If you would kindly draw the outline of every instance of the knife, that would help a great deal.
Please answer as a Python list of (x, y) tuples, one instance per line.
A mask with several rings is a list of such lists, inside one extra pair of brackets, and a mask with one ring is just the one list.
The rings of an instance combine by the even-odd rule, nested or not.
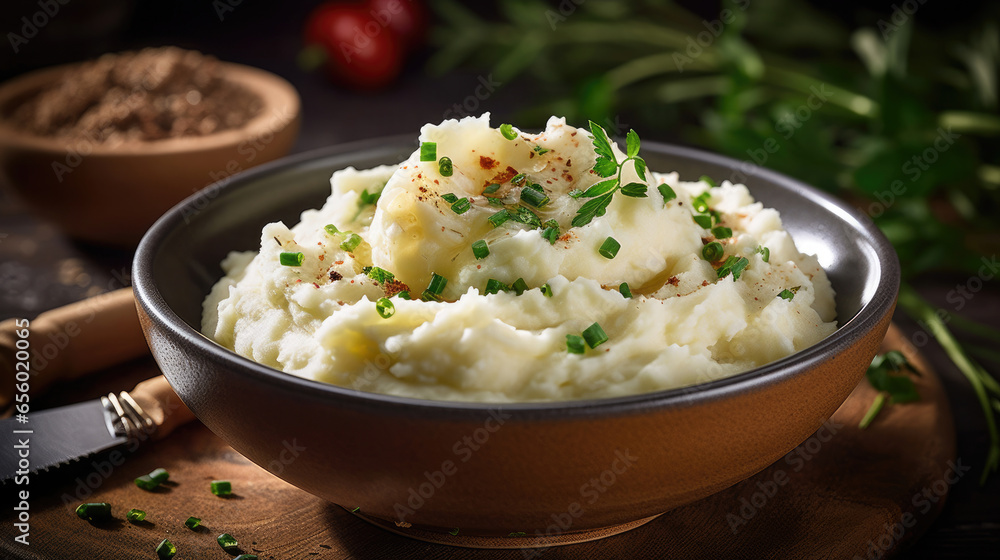
[(175, 394), (162, 375), (139, 383), (131, 392), (113, 393), (95, 400), (48, 410), (17, 415), (0, 421), (0, 446), (6, 451), (0, 455), (0, 483), (25, 484), (31, 474), (47, 471), (99, 453), (118, 448), (131, 452), (145, 442), (163, 438), (179, 426), (193, 419), (193, 415)]

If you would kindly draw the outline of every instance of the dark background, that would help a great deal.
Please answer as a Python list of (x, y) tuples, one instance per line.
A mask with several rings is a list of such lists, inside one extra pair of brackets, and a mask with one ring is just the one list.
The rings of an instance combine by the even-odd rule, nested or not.
[[(260, 67), (286, 78), (299, 90), (303, 104), (303, 126), (295, 151), (299, 152), (357, 139), (415, 132), (423, 123), (440, 121), (445, 112), (474, 92), (482, 74), (469, 70), (430, 76), (424, 66), (431, 48), (410, 59), (399, 82), (382, 92), (353, 93), (334, 86), (320, 73), (310, 74), (299, 69), (294, 59), (302, 47), (300, 27), (317, 0), (271, 2), (244, 0), (220, 20), (211, 0), (180, 0), (162, 1), (71, 0), (53, 20), (14, 55), (8, 43), (0, 46), (0, 80), (44, 66), (86, 59), (107, 52), (170, 44), (199, 50), (226, 60)], [(0, 317), (29, 316), (104, 291), (116, 279), (127, 278), (131, 253), (71, 243), (52, 226), (39, 221), (7, 194), (0, 195), (0, 261)], [(934, 342), (923, 348), (941, 376), (951, 400), (957, 428), (959, 458), (973, 465), (976, 476), (965, 477), (953, 488), (942, 517), (904, 558), (969, 558), (996, 554), (1000, 539), (1000, 477), (994, 475), (984, 488), (977, 483), (988, 440), (981, 410), (966, 381)], [(928, 1), (920, 7), (920, 25), (942, 33), (953, 32), (968, 23), (996, 17), (996, 3)], [(516, 114), (547, 95), (523, 77), (519, 83), (505, 84), (479, 105), (476, 112), (493, 111), (496, 122), (513, 121)], [(839, 2), (829, 0), (814, 2), (852, 27), (871, 24), (892, 12), (894, 2)], [(952, 311), (945, 295), (967, 279), (967, 275), (942, 272), (924, 275), (911, 282), (931, 304)], [(1000, 327), (1000, 289), (993, 279), (962, 312), (969, 318)], [(21, 17), (37, 11), (37, 1), (5, 0), (0, 7), (0, 32), (19, 31)], [(644, 129), (624, 108), (624, 118), (651, 140), (680, 141), (669, 129)], [(684, 3), (690, 9), (709, 18), (720, 12), (718, 2)], [(920, 328), (898, 312), (895, 320), (911, 333)], [(475, 10), (488, 16), (495, 9), (489, 3), (477, 3)], [(987, 367), (996, 372), (999, 364), (986, 362)]]

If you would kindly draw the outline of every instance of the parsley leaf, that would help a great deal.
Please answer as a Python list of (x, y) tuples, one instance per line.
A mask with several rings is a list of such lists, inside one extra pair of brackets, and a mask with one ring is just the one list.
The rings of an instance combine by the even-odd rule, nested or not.
[(600, 176), (606, 178), (612, 176), (618, 171), (619, 167), (615, 160), (601, 156), (597, 158), (594, 168), (594, 172)]
[(633, 157), (637, 156), (640, 148), (640, 141), (637, 133), (633, 130), (631, 128), (627, 134), (626, 142), (627, 150), (627, 157)]
[(578, 210), (577, 214), (572, 221), (573, 227), (580, 227), (587, 224), (596, 216), (603, 215), (613, 196), (613, 192), (608, 193), (592, 199), (586, 203)]
[(890, 404), (912, 402), (920, 400), (920, 396), (915, 385), (906, 372), (906, 369), (918, 375), (920, 374), (908, 361), (900, 351), (891, 351), (874, 358), (866, 373), (866, 377), (871, 385), (879, 392), (872, 404), (859, 425), (862, 429), (867, 428), (874, 420), (886, 403), (887, 397)]
[(647, 197), (647, 185), (640, 183), (634, 182), (624, 186), (621, 190), (622, 194), (626, 196), (638, 198)]
[(614, 157), (610, 142), (603, 128), (592, 121), (588, 121), (593, 138), (593, 143), (595, 152), (599, 158), (602, 157), (609, 160), (614, 161)]
[(618, 183), (617, 179), (610, 179), (595, 184), (588, 188), (581, 196), (588, 198), (599, 196), (607, 193), (615, 189)]
[(634, 166), (635, 170), (638, 175), (643, 181), (647, 181), (646, 174), (646, 163), (642, 158), (634, 157)]

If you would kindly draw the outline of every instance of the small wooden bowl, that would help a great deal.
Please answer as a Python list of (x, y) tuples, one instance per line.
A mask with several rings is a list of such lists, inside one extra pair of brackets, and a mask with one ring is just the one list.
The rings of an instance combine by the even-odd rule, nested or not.
[(14, 191), (39, 215), (54, 222), (74, 238), (103, 244), (128, 247), (136, 245), (148, 227), (169, 208), (206, 186), (224, 179), (236, 172), (286, 155), (294, 145), (301, 119), (301, 104), (296, 90), (284, 79), (265, 71), (242, 65), (222, 63), (225, 78), (257, 94), (264, 103), (261, 112), (244, 126), (204, 136), (130, 142), (112, 147), (89, 141), (37, 136), (14, 128), (9, 118), (15, 108), (47, 85), (61, 78), (73, 65), (55, 67), (30, 73), (0, 85), (0, 182)]

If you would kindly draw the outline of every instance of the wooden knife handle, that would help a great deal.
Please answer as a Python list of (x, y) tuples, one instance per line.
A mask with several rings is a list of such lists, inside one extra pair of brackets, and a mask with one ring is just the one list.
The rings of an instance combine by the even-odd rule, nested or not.
[(145, 413), (152, 419), (157, 428), (153, 435), (153, 439), (160, 439), (168, 435), (177, 427), (193, 419), (194, 415), (183, 403), (170, 386), (163, 375), (139, 383), (129, 394), (142, 408)]
[[(146, 354), (149, 350), (140, 326), (131, 288), (125, 288), (87, 299), (43, 313), (31, 321), (27, 329), (30, 357), (31, 395), (39, 395), (55, 382), (72, 379)], [(17, 344), (24, 332), (22, 320), (11, 319), (0, 323), (0, 374), (3, 380), (0, 384), (0, 411), (9, 406), (13, 397)]]

